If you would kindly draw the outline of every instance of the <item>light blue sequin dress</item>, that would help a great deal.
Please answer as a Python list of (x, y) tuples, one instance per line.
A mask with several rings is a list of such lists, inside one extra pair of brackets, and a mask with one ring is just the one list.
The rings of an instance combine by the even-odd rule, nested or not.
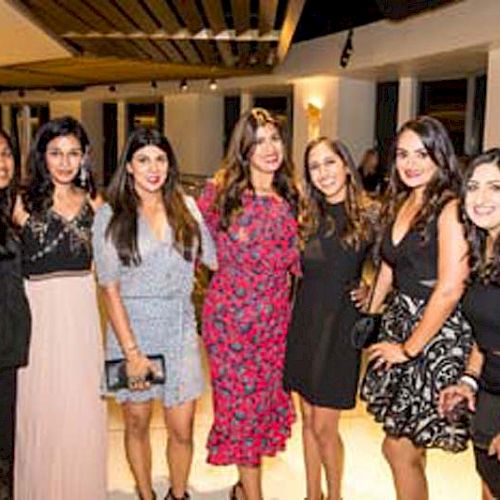
[[(120, 390), (115, 394), (118, 401), (144, 402), (153, 399), (161, 399), (166, 407), (170, 407), (197, 398), (201, 393), (204, 387), (199, 344), (192, 297), (194, 278), (194, 262), (186, 261), (173, 245), (173, 233), (168, 225), (164, 240), (157, 240), (143, 217), (138, 216), (138, 244), (141, 260), (140, 266), (125, 266), (120, 262), (115, 246), (104, 236), (112, 214), (112, 208), (107, 203), (95, 215), (92, 239), (98, 282), (103, 286), (119, 282), (122, 301), (127, 311), (131, 327), (141, 351), (146, 354), (164, 354), (167, 380), (165, 385), (153, 385), (149, 390), (139, 391)], [(213, 242), (194, 200), (186, 195), (185, 200), (190, 211), (199, 223), (202, 241), (202, 261), (210, 267), (216, 267), (216, 254)], [(106, 359), (123, 358), (123, 354), (112, 328), (108, 324)]]

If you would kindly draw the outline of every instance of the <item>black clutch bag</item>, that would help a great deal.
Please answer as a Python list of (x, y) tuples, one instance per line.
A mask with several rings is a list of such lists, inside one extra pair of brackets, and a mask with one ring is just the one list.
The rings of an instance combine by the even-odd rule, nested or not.
[[(126, 371), (126, 358), (120, 358), (105, 361), (105, 367), (106, 387), (109, 392), (113, 392), (121, 389), (128, 388), (128, 383)], [(158, 373), (149, 372), (145, 379), (152, 384), (164, 384), (166, 380), (165, 361), (164, 356), (160, 354), (155, 355), (148, 355), (147, 358), (154, 364)]]
[(381, 324), (381, 314), (365, 314), (356, 321), (351, 330), (351, 343), (353, 347), (360, 350), (369, 346), (377, 342)]
[[(360, 350), (368, 347), (377, 342), (381, 325), (382, 314), (377, 313), (364, 313), (354, 324), (351, 329), (351, 345), (356, 349)], [(370, 310), (372, 304), (374, 293), (382, 263), (380, 262), (378, 265), (373, 284), (371, 290), (367, 309)]]

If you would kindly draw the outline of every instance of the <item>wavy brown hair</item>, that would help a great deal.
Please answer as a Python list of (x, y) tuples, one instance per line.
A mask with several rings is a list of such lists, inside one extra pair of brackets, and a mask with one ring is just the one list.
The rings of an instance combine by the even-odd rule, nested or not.
[(486, 164), (495, 164), (500, 171), (500, 148), (495, 148), (487, 151), (471, 160), (465, 171), (461, 194), (461, 214), (465, 229), (466, 236), (469, 246), (469, 263), (471, 271), (471, 281), (478, 280), (487, 283), (492, 282), (500, 286), (500, 237), (499, 235), (493, 243), (493, 254), (491, 258), (487, 257), (486, 249), (488, 234), (486, 230), (475, 225), (468, 215), (465, 208), (465, 199), (467, 195), (467, 186), (477, 167)]
[(367, 197), (362, 186), (362, 182), (348, 147), (341, 141), (322, 136), (309, 142), (304, 153), (304, 174), (306, 189), (308, 195), (311, 218), (311, 223), (309, 227), (309, 234), (315, 234), (324, 220), (327, 224), (327, 231), (335, 231), (335, 224), (332, 218), (327, 216), (327, 207), (328, 203), (323, 193), (315, 187), (312, 181), (309, 168), (309, 158), (313, 149), (320, 144), (324, 144), (335, 154), (340, 158), (347, 170), (346, 187), (346, 195), (343, 203), (346, 211), (347, 225), (339, 236), (343, 244), (359, 250), (361, 243), (372, 240), (375, 205), (373, 201), (369, 206)]
[[(215, 175), (215, 183), (217, 194), (215, 201), (215, 206), (220, 215), (220, 228), (226, 232), (233, 219), (242, 211), (242, 194), (247, 191), (256, 193), (251, 181), (250, 166), (250, 159), (256, 147), (257, 129), (270, 124), (275, 127), (283, 143), (285, 142), (283, 129), (278, 119), (265, 109), (259, 108), (254, 108), (241, 116), (233, 130), (227, 152), (221, 168)], [(299, 232), (303, 240), (303, 223), (306, 212), (304, 199), (301, 195), (293, 166), (285, 146), (283, 152), (283, 162), (274, 175), (272, 185), (276, 193), (288, 202), (295, 217), (299, 224)]]
[(197, 246), (199, 251), (201, 244), (200, 230), (198, 223), (186, 205), (183, 192), (179, 180), (179, 170), (177, 161), (169, 141), (157, 130), (145, 128), (139, 128), (130, 135), (124, 149), (118, 166), (111, 180), (108, 192), (108, 200), (113, 210), (113, 214), (106, 230), (106, 237), (110, 237), (116, 248), (121, 262), (127, 266), (140, 264), (141, 260), (137, 241), (138, 211), (141, 201), (134, 188), (133, 176), (127, 171), (127, 166), (132, 160), (133, 155), (141, 148), (151, 145), (156, 146), (166, 153), (168, 162), (168, 174), (166, 182), (161, 188), (164, 206), (168, 222), (172, 229), (174, 238), (174, 246), (189, 262), (197, 256), (194, 250)]
[(418, 135), (431, 159), (437, 167), (436, 172), (426, 187), (424, 193), (422, 208), (416, 218), (412, 221), (411, 228), (416, 229), (421, 236), (423, 241), (427, 240), (429, 236), (428, 232), (430, 223), (437, 218), (444, 205), (451, 199), (459, 196), (461, 181), (461, 176), (453, 146), (445, 128), (439, 120), (429, 116), (421, 116), (405, 123), (399, 130), (391, 151), (392, 163), (389, 185), (386, 195), (388, 201), (385, 208), (383, 217), (384, 223), (388, 225), (393, 222), (399, 209), (411, 191), (400, 179), (396, 167), (396, 152), (399, 139), (404, 132), (411, 131)]

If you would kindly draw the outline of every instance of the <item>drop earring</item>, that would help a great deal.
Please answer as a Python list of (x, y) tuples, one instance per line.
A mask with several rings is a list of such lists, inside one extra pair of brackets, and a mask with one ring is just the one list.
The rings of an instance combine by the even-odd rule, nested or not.
[(86, 187), (88, 178), (88, 173), (87, 168), (85, 162), (82, 162), (80, 168), (79, 179), (81, 187), (84, 188)]

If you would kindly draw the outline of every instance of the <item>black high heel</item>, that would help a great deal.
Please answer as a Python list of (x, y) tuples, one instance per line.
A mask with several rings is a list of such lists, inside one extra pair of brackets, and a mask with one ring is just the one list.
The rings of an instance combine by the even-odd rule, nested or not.
[(188, 492), (184, 492), (183, 496), (179, 498), (180, 497), (176, 497), (173, 495), (172, 488), (169, 488), (167, 495), (166, 495), (164, 500), (190, 500), (191, 498)]
[(229, 500), (238, 500), (237, 491), (240, 490), (244, 493), (243, 486), (241, 482), (242, 481), (237, 481), (231, 488), (229, 496)]

